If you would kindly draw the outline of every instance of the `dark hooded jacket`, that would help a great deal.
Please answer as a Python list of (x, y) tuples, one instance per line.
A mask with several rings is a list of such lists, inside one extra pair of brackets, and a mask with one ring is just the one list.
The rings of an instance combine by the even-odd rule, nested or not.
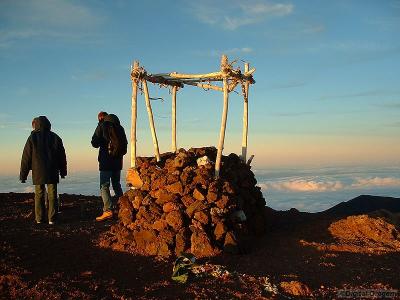
[(46, 116), (41, 116), (34, 119), (32, 122), (34, 129), (28, 138), (24, 148), (21, 161), (20, 176), (20, 180), (22, 181), (26, 180), (30, 170), (32, 170), (32, 179), (34, 185), (47, 184), (54, 184), (59, 182), (59, 174), (63, 177), (67, 175), (67, 166), (65, 150), (61, 138), (50, 130), (52, 126)]
[(117, 116), (113, 114), (109, 114), (103, 119), (105, 120), (99, 123), (92, 137), (91, 143), (94, 148), (99, 148), (98, 160), (99, 162), (99, 171), (113, 171), (122, 170), (123, 164), (123, 156), (115, 157), (111, 156), (108, 152), (108, 146), (110, 139), (109, 129), (112, 126), (116, 127), (117, 130), (121, 131), (125, 143), (127, 144), (126, 134), (123, 128), (120, 124), (120, 122)]

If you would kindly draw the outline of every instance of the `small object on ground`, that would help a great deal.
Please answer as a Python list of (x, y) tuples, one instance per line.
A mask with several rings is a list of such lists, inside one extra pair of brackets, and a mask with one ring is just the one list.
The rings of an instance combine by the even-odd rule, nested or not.
[(180, 283), (186, 283), (187, 280), (191, 269), (196, 260), (195, 256), (193, 254), (189, 253), (183, 253), (175, 260), (173, 268), (172, 280), (173, 280)]
[(97, 217), (96, 216), (96, 221), (101, 221), (105, 220), (110, 219), (114, 216), (113, 215), (112, 211), (105, 211), (107, 212), (103, 212), (103, 214), (101, 216)]
[(199, 158), (198, 157), (197, 162), (196, 160), (198, 166), (203, 166), (211, 163), (211, 162), (207, 156), (204, 156)]

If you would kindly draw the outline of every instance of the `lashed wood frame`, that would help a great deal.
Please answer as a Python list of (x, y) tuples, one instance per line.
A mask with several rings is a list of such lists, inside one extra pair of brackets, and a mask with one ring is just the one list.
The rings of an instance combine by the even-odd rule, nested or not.
[[(185, 74), (174, 72), (170, 73), (150, 74), (144, 68), (140, 66), (138, 61), (135, 61), (131, 69), (132, 91), (132, 105), (131, 142), (131, 168), (136, 168), (136, 130), (137, 108), (137, 94), (138, 86), (141, 82), (145, 99), (152, 136), (155, 155), (157, 161), (160, 161), (160, 156), (158, 143), (151, 105), (148, 89), (147, 82), (158, 84), (162, 87), (172, 87), (172, 119), (171, 123), (172, 131), (172, 151), (177, 152), (176, 131), (176, 98), (178, 89), (182, 88), (186, 85), (196, 86), (206, 90), (213, 90), (223, 92), (223, 108), (215, 169), (215, 178), (219, 177), (222, 154), (224, 146), (225, 133), (228, 111), (229, 93), (233, 91), (239, 85), (241, 86), (244, 99), (243, 122), (242, 145), (242, 151), (241, 158), (246, 163), (247, 149), (248, 125), (248, 93), (249, 85), (255, 83), (253, 76), (255, 68), (249, 69), (249, 64), (246, 62), (243, 73), (239, 68), (234, 69), (232, 65), (234, 62), (230, 64), (226, 55), (222, 55), (220, 67), (220, 71), (204, 74)], [(222, 86), (217, 85), (222, 81)]]

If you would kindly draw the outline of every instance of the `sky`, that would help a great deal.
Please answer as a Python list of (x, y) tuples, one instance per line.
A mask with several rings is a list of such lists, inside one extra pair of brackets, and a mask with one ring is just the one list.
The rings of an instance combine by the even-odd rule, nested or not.
[[(249, 88), (249, 154), (254, 154), (253, 166), (258, 169), (281, 168), (308, 168), (369, 166), (400, 168), (400, 1), (385, 0), (289, 1), (203, 1), (123, 1), (102, 1), (30, 0), (22, 1), (0, 0), (0, 174), (18, 174), (23, 147), (30, 133), (31, 120), (38, 115), (46, 115), (52, 123), (52, 130), (62, 138), (67, 152), (69, 172), (97, 170), (97, 151), (91, 147), (90, 140), (97, 123), (97, 113), (102, 110), (119, 116), (129, 137), (131, 97), (130, 66), (135, 59), (150, 73), (180, 72), (185, 73), (207, 73), (219, 70), (220, 56), (224, 54), (240, 68), (246, 62), (256, 69), (254, 76), (256, 83)], [(221, 92), (185, 87), (177, 93), (177, 147), (191, 148), (218, 144), (223, 99)], [(171, 95), (168, 89), (150, 84), (150, 96), (163, 99), (152, 101), (155, 123), (161, 152), (171, 151)], [(230, 95), (224, 154), (241, 152), (243, 100), (239, 91)], [(143, 95), (138, 96), (138, 155), (154, 155)], [(129, 154), (124, 166), (129, 168)]]

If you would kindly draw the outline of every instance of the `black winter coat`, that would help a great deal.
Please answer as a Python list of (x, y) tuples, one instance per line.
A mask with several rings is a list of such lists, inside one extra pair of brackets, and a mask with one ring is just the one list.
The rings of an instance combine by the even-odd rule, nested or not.
[(125, 140), (124, 142), (127, 144), (126, 134), (123, 128), (120, 124), (120, 122), (117, 116), (112, 114), (110, 114), (105, 117), (103, 122), (99, 122), (97, 127), (92, 137), (91, 143), (94, 148), (99, 148), (98, 160), (99, 162), (99, 171), (115, 171), (122, 170), (123, 164), (123, 156), (117, 157), (111, 156), (108, 152), (108, 145), (110, 140), (109, 133), (110, 123), (113, 123), (114, 126), (118, 126), (122, 132)]
[(67, 175), (67, 166), (65, 150), (61, 138), (56, 134), (50, 131), (51, 125), (48, 119), (44, 116), (39, 117), (34, 119), (32, 123), (34, 128), (27, 140), (22, 155), (20, 173), (20, 178), (21, 182), (26, 180), (30, 170), (32, 170), (32, 180), (34, 185), (47, 184), (54, 184), (59, 182), (59, 174), (63, 177)]

